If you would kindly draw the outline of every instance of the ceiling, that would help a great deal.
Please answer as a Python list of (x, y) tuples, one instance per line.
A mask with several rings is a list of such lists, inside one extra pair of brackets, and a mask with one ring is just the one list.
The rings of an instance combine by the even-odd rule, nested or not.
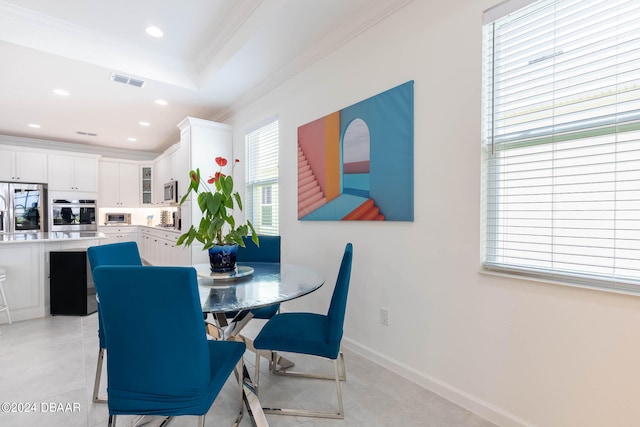
[[(159, 153), (179, 140), (178, 123), (187, 116), (223, 121), (236, 109), (248, 104), (405, 5), (412, 0), (112, 0), (0, 0), (0, 134), (124, 150)], [(144, 81), (142, 88), (112, 81), (112, 73)], [(163, 38), (153, 38), (144, 31), (151, 24), (163, 30)], [(55, 95), (54, 89), (67, 90), (68, 96)], [(158, 99), (166, 100), (167, 106), (156, 105)]]

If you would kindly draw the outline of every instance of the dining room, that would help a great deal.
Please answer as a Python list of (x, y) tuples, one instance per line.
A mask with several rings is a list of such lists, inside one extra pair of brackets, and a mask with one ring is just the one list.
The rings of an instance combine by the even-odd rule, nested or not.
[[(290, 77), (273, 86), (256, 86), (252, 95), (207, 119), (232, 126), (232, 158), (240, 159), (233, 177), (236, 190), (247, 188), (248, 133), (277, 118), (278, 136), (278, 214), (281, 263), (309, 267), (323, 276), (323, 285), (295, 298), (276, 300), (282, 313), (326, 313), (331, 302), (346, 244), (353, 244), (353, 258), (342, 340), (347, 379), (340, 382), (345, 419), (333, 419), (265, 414), (268, 425), (277, 426), (562, 426), (634, 426), (640, 417), (637, 403), (640, 349), (640, 302), (635, 279), (605, 280), (595, 273), (585, 278), (585, 272), (615, 251), (603, 248), (571, 276), (541, 275), (538, 264), (528, 269), (536, 274), (522, 274), (522, 268), (500, 269), (487, 260), (493, 248), (487, 241), (503, 242), (487, 215), (495, 200), (485, 180), (498, 172), (487, 167), (492, 151), (485, 128), (489, 106), (487, 27), (533, 2), (509, 0), (512, 10), (496, 14), (497, 0), (443, 2), (412, 0), (371, 24), (337, 47), (325, 38), (329, 50), (298, 65)], [(336, 117), (349, 114), (351, 106), (412, 81), (410, 161), (397, 160), (404, 139), (395, 133), (383, 141), (384, 150), (371, 149), (370, 165), (383, 165), (366, 183), (352, 176), (351, 197), (373, 190), (378, 183), (410, 171), (411, 182), (391, 186), (391, 194), (411, 197), (411, 217), (400, 220), (356, 221), (301, 217), (299, 178), (299, 139), (304, 126), (322, 121), (322, 129), (329, 129)], [(34, 403), (35, 414), (0, 413), (1, 426), (25, 425), (107, 426), (108, 405), (92, 402), (99, 343), (97, 314), (86, 316), (52, 316), (0, 325), (0, 402)], [(259, 374), (259, 403), (333, 408), (337, 394), (333, 382), (275, 376), (263, 356)], [(232, 425), (237, 415), (238, 379), (232, 373), (206, 416), (206, 425)], [(298, 367), (333, 375), (331, 363), (318, 358), (286, 354)], [(253, 341), (269, 320), (249, 319), (240, 333)], [(549, 49), (526, 66), (565, 59), (567, 51)], [(247, 372), (255, 379), (255, 353), (248, 349), (243, 359)], [(630, 119), (615, 128), (636, 141), (635, 122)], [(627, 218), (630, 225), (615, 232), (634, 237), (637, 218)], [(197, 425), (194, 416), (174, 418), (169, 425)], [(330, 172), (346, 173), (341, 165), (327, 168), (324, 187), (331, 188)], [(138, 419), (123, 414), (117, 425), (132, 425)], [(246, 407), (240, 426), (255, 425)], [(581, 216), (585, 209), (572, 209), (562, 221)], [(621, 248), (625, 254), (618, 262), (637, 249), (635, 242)], [(577, 257), (593, 250), (576, 244)], [(605, 139), (605, 125), (593, 132)], [(554, 144), (572, 139), (554, 135)], [(632, 7), (634, 2), (621, 2), (614, 7)], [(102, 376), (107, 378), (108, 349)], [(621, 209), (618, 213), (633, 215), (638, 211)], [(154, 417), (145, 421), (155, 426), (161, 422)], [(107, 395), (106, 384), (101, 383), (100, 395)], [(394, 100), (393, 111), (405, 109)], [(530, 148), (528, 142), (509, 147)], [(227, 326), (208, 318), (218, 328)], [(587, 96), (591, 103), (602, 95)], [(380, 127), (394, 128), (391, 120)], [(521, 164), (536, 162), (528, 156)]]

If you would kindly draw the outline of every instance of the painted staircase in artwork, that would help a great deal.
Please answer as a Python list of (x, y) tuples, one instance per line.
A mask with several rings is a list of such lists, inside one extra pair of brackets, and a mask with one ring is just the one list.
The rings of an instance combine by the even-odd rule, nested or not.
[(375, 201), (372, 199), (367, 199), (365, 202), (345, 216), (342, 220), (385, 220), (384, 215), (380, 214), (380, 209), (375, 205)]
[(314, 174), (300, 146), (298, 146), (298, 218), (302, 218), (320, 207), (326, 204), (326, 199)]
[[(298, 145), (298, 219), (302, 218), (328, 204), (326, 198), (319, 184), (301, 147)], [(384, 215), (380, 213), (379, 207), (375, 203), (375, 199), (356, 197), (356, 199), (361, 199), (362, 203), (345, 215), (341, 220), (385, 220)], [(342, 195), (330, 202), (331, 203), (344, 206), (342, 198), (347, 197), (351, 197), (351, 205), (355, 196)], [(337, 211), (341, 210), (338, 206)]]

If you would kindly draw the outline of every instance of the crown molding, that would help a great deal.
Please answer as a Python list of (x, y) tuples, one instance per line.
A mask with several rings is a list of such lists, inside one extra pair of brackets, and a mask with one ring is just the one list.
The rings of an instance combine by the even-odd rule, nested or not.
[(214, 122), (207, 120), (191, 117), (187, 117), (177, 125), (181, 132), (190, 127), (195, 127), (229, 131), (232, 129), (231, 125), (223, 123), (218, 122)]
[(241, 110), (281, 85), (331, 53), (412, 2), (414, 0), (390, 0), (384, 2), (374, 3), (356, 19), (351, 20), (350, 25), (344, 25), (331, 32), (303, 54), (257, 85), (240, 98), (237, 102), (216, 112), (209, 120), (216, 121), (226, 121), (237, 111)]
[(152, 161), (161, 153), (112, 148), (101, 146), (96, 146), (74, 143), (55, 141), (29, 138), (6, 135), (0, 135), (0, 145), (6, 145), (33, 148), (52, 151), (82, 153), (99, 155), (105, 157), (143, 161)]
[(217, 29), (215, 38), (207, 43), (207, 46), (203, 48), (195, 59), (194, 64), (197, 70), (202, 74), (211, 64), (229, 42), (238, 32), (246, 21), (253, 15), (256, 10), (263, 2), (263, 0), (235, 0), (232, 12), (225, 20), (223, 26)]

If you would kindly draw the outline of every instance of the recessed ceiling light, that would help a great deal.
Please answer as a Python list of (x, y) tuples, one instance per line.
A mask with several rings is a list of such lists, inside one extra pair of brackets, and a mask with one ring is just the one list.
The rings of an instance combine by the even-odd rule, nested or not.
[(127, 139), (129, 140), (128, 141), (132, 142), (136, 142), (138, 140), (135, 138), (131, 137)]
[(155, 103), (158, 105), (164, 106), (168, 105), (167, 101), (161, 99), (157, 99), (156, 101), (155, 99)]
[(145, 30), (149, 35), (156, 38), (160, 38), (163, 37), (163, 33), (158, 27), (154, 26), (147, 26)]
[(149, 124), (151, 123), (142, 121), (138, 123), (140, 124), (139, 125), (147, 127), (151, 125)]
[(35, 128), (37, 129), (40, 128), (42, 127), (38, 124), (35, 124), (31, 123), (32, 124), (28, 124), (28, 127)]
[(61, 89), (57, 89), (53, 90), (53, 93), (60, 96), (69, 96), (69, 92), (65, 90)]

